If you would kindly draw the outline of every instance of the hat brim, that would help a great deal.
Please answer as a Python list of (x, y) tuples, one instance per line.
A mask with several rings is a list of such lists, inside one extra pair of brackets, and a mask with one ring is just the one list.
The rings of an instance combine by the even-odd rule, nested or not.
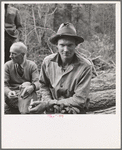
[(85, 41), (84, 40), (82, 37), (74, 35), (68, 34), (57, 34), (49, 38), (49, 40), (52, 44), (56, 45), (57, 44), (57, 40), (63, 37), (67, 37), (65, 36), (69, 37), (73, 37), (76, 41), (76, 43), (77, 45)]

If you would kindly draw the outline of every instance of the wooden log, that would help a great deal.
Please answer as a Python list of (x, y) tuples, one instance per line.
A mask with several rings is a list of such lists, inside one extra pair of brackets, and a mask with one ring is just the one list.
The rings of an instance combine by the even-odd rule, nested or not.
[(88, 112), (96, 113), (93, 111), (98, 111), (99, 114), (101, 110), (103, 113), (103, 110), (113, 107), (115, 107), (116, 103), (116, 89), (115, 91), (116, 85), (115, 83), (116, 79), (115, 72), (113, 71), (109, 72), (104, 72), (91, 80), (90, 93), (89, 95), (90, 101)]
[(115, 91), (115, 89), (110, 89), (112, 90), (98, 91), (97, 91), (90, 93), (89, 98), (90, 96), (90, 102), (88, 111), (92, 111), (104, 109), (109, 108), (116, 105), (116, 101), (115, 94), (116, 96)]
[(99, 91), (101, 91), (111, 89), (115, 89), (115, 80), (116, 76), (115, 78), (115, 73), (111, 72), (112, 73), (104, 73), (100, 75), (99, 75), (91, 80), (90, 92)]
[(106, 109), (103, 109), (95, 111), (91, 111), (90, 113), (90, 111), (86, 113), (89, 114), (116, 114), (116, 106), (114, 106)]

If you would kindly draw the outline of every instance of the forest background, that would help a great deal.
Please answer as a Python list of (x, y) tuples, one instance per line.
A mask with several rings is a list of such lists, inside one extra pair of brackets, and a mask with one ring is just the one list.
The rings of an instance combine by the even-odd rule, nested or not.
[(57, 51), (56, 46), (52, 45), (48, 40), (49, 37), (56, 33), (61, 23), (68, 22), (73, 23), (77, 31), (77, 34), (85, 39), (84, 43), (78, 45), (77, 48), (84, 56), (92, 60), (95, 66), (96, 70), (100, 70), (113, 69), (115, 68), (115, 56), (116, 50), (115, 39), (116, 35), (115, 28), (115, 4), (93, 4), (71, 3), (38, 3), (33, 4), (10, 4), (15, 7), (19, 10), (21, 18), (23, 28), (22, 29), (22, 35), (21, 40), (28, 46), (28, 51), (27, 58), (34, 61), (38, 65), (38, 69), (40, 70), (42, 61), (43, 61), (44, 57), (48, 55)]

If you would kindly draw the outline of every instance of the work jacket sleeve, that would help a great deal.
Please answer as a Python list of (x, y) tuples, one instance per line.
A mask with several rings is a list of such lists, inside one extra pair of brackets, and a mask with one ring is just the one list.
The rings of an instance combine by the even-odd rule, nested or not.
[(37, 90), (39, 90), (40, 86), (39, 79), (39, 72), (36, 64), (34, 63), (32, 67), (32, 73), (31, 71), (32, 81), (31, 81), (34, 85), (35, 83), (36, 89)]
[(16, 10), (16, 11), (15, 24), (17, 29), (20, 31), (21, 31), (22, 27), (21, 21), (20, 14), (18, 10)]
[(4, 94), (7, 96), (10, 91), (11, 91), (9, 87), (11, 86), (9, 84), (10, 78), (9, 68), (6, 63), (4, 66)]
[(51, 99), (52, 99), (52, 97), (49, 87), (50, 87), (50, 83), (49, 79), (46, 74), (46, 65), (43, 61), (41, 68), (39, 79), (40, 85), (40, 91), (42, 96), (42, 100), (47, 101)]

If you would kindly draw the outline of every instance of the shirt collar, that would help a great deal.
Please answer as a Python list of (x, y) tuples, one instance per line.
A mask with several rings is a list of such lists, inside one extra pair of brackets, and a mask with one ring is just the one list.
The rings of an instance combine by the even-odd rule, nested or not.
[[(59, 53), (58, 53), (50, 60), (57, 63), (58, 63), (59, 66), (61, 66), (61, 58)], [(78, 59), (76, 52), (73, 57), (72, 63), (70, 64), (77, 65), (80, 63), (79, 58)]]
[(60, 54), (58, 52), (51, 60), (51, 61), (56, 62), (59, 64), (61, 63), (61, 61)]
[(22, 68), (24, 68), (25, 60), (25, 58), (23, 62), (21, 65)]
[(24, 59), (22, 63), (22, 64), (19, 65), (23, 68), (24, 68), (26, 60), (26, 57), (24, 57)]

